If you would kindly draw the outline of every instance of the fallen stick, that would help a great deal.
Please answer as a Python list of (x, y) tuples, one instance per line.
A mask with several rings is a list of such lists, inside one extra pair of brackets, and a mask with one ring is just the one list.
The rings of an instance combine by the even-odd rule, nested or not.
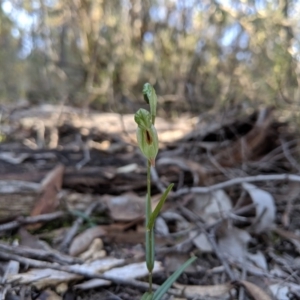
[(30, 217), (20, 217), (13, 221), (0, 225), (0, 232), (2, 231), (11, 230), (19, 227), (22, 225), (32, 224), (41, 222), (45, 222), (52, 221), (66, 215), (68, 213), (61, 211), (57, 211), (57, 212)]
[(300, 182), (300, 177), (299, 175), (287, 174), (272, 174), (268, 175), (262, 175), (243, 177), (234, 178), (227, 181), (216, 184), (206, 187), (198, 187), (184, 188), (180, 189), (171, 195), (176, 197), (181, 196), (185, 194), (191, 193), (200, 194), (205, 194), (216, 190), (221, 189), (228, 187), (246, 182), (272, 181), (284, 181), (282, 180), (289, 181)]
[[(79, 229), (79, 228), (84, 221), (84, 218), (82, 217), (78, 217), (75, 221), (72, 226), (68, 231), (65, 236), (60, 246), (60, 251), (66, 253), (68, 250), (68, 248)], [(84, 216), (89, 217), (93, 211), (94, 210), (100, 205), (102, 204), (102, 203), (101, 199), (93, 202), (88, 206), (84, 212)]]
[(81, 263), (82, 261), (81, 259), (63, 254), (53, 249), (54, 250), (33, 249), (28, 247), (20, 246), (12, 246), (7, 244), (1, 243), (0, 244), (0, 251), (2, 251), (26, 257), (33, 258), (41, 260), (48, 260), (62, 264), (70, 264)]
[[(17, 261), (24, 265), (28, 267), (50, 269), (66, 272), (80, 275), (86, 278), (95, 278), (107, 280), (114, 282), (116, 284), (122, 284), (122, 285), (134, 287), (142, 291), (146, 291), (148, 288), (148, 283), (132, 279), (119, 278), (111, 276), (103, 275), (98, 273), (94, 273), (89, 271), (86, 271), (80, 268), (80, 265), (67, 266), (63, 266), (56, 263), (45, 262), (33, 259), (23, 257), (15, 254), (7, 253), (0, 251), (0, 259), (8, 261), (12, 260)], [(175, 289), (169, 289), (168, 294), (178, 296), (182, 295), (180, 291)], [(161, 286), (153, 284), (153, 289), (156, 290)]]

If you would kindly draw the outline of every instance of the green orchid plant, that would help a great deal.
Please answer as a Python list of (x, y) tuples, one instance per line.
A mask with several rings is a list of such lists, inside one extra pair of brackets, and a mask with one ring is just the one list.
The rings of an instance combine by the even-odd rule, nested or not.
[(146, 83), (143, 88), (143, 94), (145, 101), (150, 105), (150, 111), (141, 108), (135, 114), (134, 119), (138, 126), (137, 131), (137, 139), (140, 150), (147, 159), (147, 184), (146, 207), (146, 263), (149, 274), (149, 290), (143, 295), (142, 300), (160, 300), (162, 297), (181, 274), (185, 268), (195, 261), (197, 257), (192, 257), (186, 262), (176, 271), (154, 292), (152, 285), (152, 275), (155, 259), (155, 248), (154, 229), (155, 221), (166, 199), (174, 184), (170, 184), (162, 195), (160, 200), (154, 210), (152, 212), (151, 195), (151, 167), (155, 167), (155, 161), (159, 148), (159, 144), (157, 132), (155, 128), (155, 123), (157, 104), (157, 97), (154, 88), (148, 83)]

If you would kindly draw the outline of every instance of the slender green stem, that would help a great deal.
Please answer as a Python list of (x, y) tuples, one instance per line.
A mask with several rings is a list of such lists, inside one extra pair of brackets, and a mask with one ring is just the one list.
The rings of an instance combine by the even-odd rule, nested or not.
[[(149, 292), (152, 293), (152, 273), (154, 265), (154, 229), (152, 228), (146, 230), (146, 260), (147, 266), (149, 273)], [(151, 197), (151, 164), (150, 160), (148, 160), (147, 169), (147, 189), (146, 210), (146, 224), (148, 224), (152, 212)]]
[[(151, 164), (149, 159), (147, 162), (147, 202), (150, 202), (148, 203), (146, 204), (148, 205), (150, 209), (151, 207)], [(148, 210), (148, 214), (147, 217), (150, 217), (151, 213), (151, 209), (149, 212)]]

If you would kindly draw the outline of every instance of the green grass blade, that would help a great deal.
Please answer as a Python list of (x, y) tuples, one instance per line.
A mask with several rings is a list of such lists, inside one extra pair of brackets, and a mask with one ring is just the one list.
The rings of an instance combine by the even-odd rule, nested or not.
[(187, 267), (194, 262), (197, 258), (196, 256), (192, 257), (187, 261), (180, 267), (163, 283), (158, 290), (154, 293), (153, 300), (160, 300), (162, 296), (166, 293), (173, 283), (174, 283), (184, 270)]
[(153, 298), (153, 293), (146, 292), (145, 295), (144, 293), (141, 299), (142, 300), (152, 300)]
[(73, 216), (82, 218), (84, 220), (88, 223), (90, 227), (93, 227), (97, 225), (95, 222), (93, 222), (92, 218), (88, 215), (81, 211), (77, 210), (73, 210), (69, 212), (73, 215)]
[(151, 214), (147, 225), (147, 229), (150, 230), (154, 227), (154, 224), (157, 217), (168, 195), (171, 189), (173, 188), (174, 184), (170, 184), (161, 197), (161, 200), (160, 198), (159, 202), (152, 213)]

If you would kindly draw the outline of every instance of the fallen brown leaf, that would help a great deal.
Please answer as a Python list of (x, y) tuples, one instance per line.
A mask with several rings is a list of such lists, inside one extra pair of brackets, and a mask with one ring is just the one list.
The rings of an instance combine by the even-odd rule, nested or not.
[(254, 160), (258, 158), (260, 154), (266, 146), (267, 137), (270, 130), (273, 119), (272, 108), (265, 108), (260, 110), (258, 114), (256, 123), (252, 129), (244, 136), (240, 138), (218, 153), (216, 159), (221, 166), (227, 167), (231, 167), (244, 161), (247, 161), (251, 159)]
[(231, 290), (232, 286), (229, 282), (228, 283), (216, 285), (193, 286), (189, 285), (184, 285), (176, 283), (173, 284), (174, 287), (182, 291), (182, 295), (189, 298), (197, 298), (197, 296), (204, 297), (220, 297), (225, 295)]
[(49, 289), (48, 289), (44, 291), (35, 299), (40, 300), (61, 300), (62, 298), (53, 291)]
[(128, 193), (123, 195), (115, 197), (108, 197), (106, 201), (108, 207), (112, 218), (116, 221), (130, 221), (134, 219), (138, 218), (144, 215), (145, 199), (144, 197), (141, 198), (136, 195), (132, 193)]
[(256, 285), (248, 281), (244, 280), (240, 281), (239, 280), (239, 284), (241, 284), (255, 300), (272, 300), (272, 298), (262, 289)]
[(20, 245), (28, 247), (34, 249), (41, 249), (46, 250), (45, 243), (46, 242), (43, 242), (37, 237), (29, 233), (25, 228), (21, 227), (18, 232), (18, 233), (20, 237)]
[[(57, 197), (58, 193), (61, 189), (63, 178), (64, 171), (65, 167), (62, 165), (58, 165), (50, 172), (48, 174), (44, 179), (41, 184), (42, 188), (41, 187), (42, 192), (35, 205), (31, 212), (31, 216), (35, 216), (43, 214), (50, 213), (55, 211), (59, 204)], [(35, 224), (27, 227), (29, 229), (38, 229), (42, 224)]]
[(77, 235), (71, 244), (69, 251), (69, 255), (74, 256), (76, 256), (88, 249), (91, 244), (95, 238), (104, 236), (106, 233), (102, 226), (95, 226), (97, 227), (90, 228), (81, 233), (82, 234)]

